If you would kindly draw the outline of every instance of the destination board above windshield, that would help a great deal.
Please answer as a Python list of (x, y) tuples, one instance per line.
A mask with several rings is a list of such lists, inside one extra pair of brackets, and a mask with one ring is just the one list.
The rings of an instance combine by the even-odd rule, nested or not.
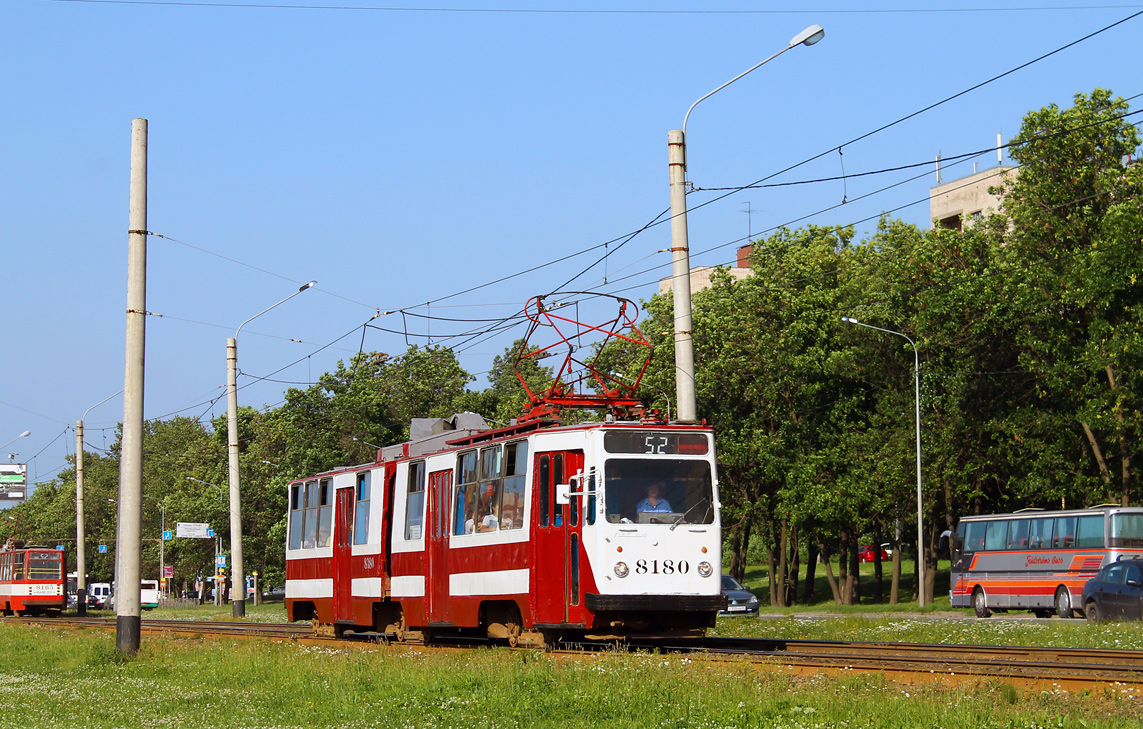
[(688, 432), (673, 432), (630, 430), (615, 430), (604, 433), (604, 449), (610, 453), (664, 455), (706, 455), (709, 450), (708, 435), (704, 433)]

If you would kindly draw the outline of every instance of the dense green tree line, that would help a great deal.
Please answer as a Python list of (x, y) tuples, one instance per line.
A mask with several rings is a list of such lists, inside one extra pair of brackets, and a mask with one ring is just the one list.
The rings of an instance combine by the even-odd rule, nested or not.
[[(886, 217), (868, 240), (857, 241), (852, 228), (818, 227), (780, 231), (754, 245), (751, 276), (738, 281), (723, 273), (693, 299), (698, 413), (716, 428), (728, 570), (742, 575), (750, 546), (761, 547), (771, 573), (771, 601), (782, 606), (809, 598), (815, 570), (823, 569), (836, 601), (898, 599), (901, 553), (915, 548), (914, 350), (903, 338), (842, 322), (844, 316), (908, 335), (919, 349), (924, 483), (924, 560), (933, 568), (942, 547), (941, 534), (965, 514), (1140, 500), (1132, 458), (1143, 428), (1139, 366), (1143, 351), (1143, 289), (1140, 284), (1143, 165), (1129, 163), (1140, 143), (1125, 102), (1099, 89), (1064, 110), (1050, 106), (1028, 115), (1009, 152), (1020, 172), (998, 180), (1003, 209), (957, 230), (925, 230)], [(512, 366), (520, 341), (495, 360), (485, 390), (470, 390), (472, 379), (446, 347), (411, 348), (400, 356), (361, 352), (309, 388), (288, 390), (283, 405), (264, 411), (243, 407), (239, 418), (246, 562), (269, 582), (281, 583), (288, 480), (374, 457), (372, 446), (405, 440), (410, 419), (471, 410), (501, 424), (518, 414), (526, 399)], [(226, 423), (177, 418), (148, 424), (145, 440), (144, 534), (158, 536), (161, 503), (168, 521), (206, 521), (226, 535)], [(97, 554), (96, 544), (114, 544), (118, 449), (85, 456), (88, 570), (92, 580), (110, 578), (112, 555)], [(74, 471), (64, 471), (0, 524), (0, 535), (45, 540), (74, 539)], [(659, 295), (647, 303), (642, 328), (657, 344), (642, 389), (647, 405), (669, 409), (674, 379), (671, 298)], [(888, 595), (858, 595), (856, 579), (860, 543), (895, 545)], [(165, 561), (176, 566), (176, 586), (212, 566), (214, 545), (204, 540), (168, 541)], [(621, 344), (600, 354), (612, 372), (633, 374), (643, 362)], [(551, 373), (530, 358), (523, 373), (533, 390), (541, 390)], [(158, 542), (144, 543), (144, 573), (158, 573)], [(930, 599), (936, 570), (926, 569)]]
[[(926, 587), (931, 600), (942, 531), (953, 529), (960, 514), (1138, 501), (1138, 483), (1131, 463), (1142, 429), (1139, 374), (1143, 294), (1140, 282), (1143, 166), (1131, 162), (1140, 142), (1123, 101), (1099, 89), (1062, 111), (1053, 105), (1029, 114), (1010, 151), (1020, 170), (996, 182), (1003, 199), (1001, 211), (957, 230), (924, 230), (885, 218), (871, 239), (855, 243), (850, 228), (813, 228), (780, 231), (754, 245), (749, 278), (715, 277), (714, 286), (693, 298), (698, 411), (716, 427), (730, 571), (741, 574), (751, 538), (762, 543), (769, 562), (773, 603), (785, 605), (797, 600), (798, 558), (807, 555), (810, 590), (817, 554), (841, 555), (839, 576), (822, 562), (837, 602), (856, 600), (857, 547), (862, 539), (897, 545), (890, 599), (896, 602), (901, 550), (915, 545), (914, 351), (905, 339), (842, 322), (844, 316), (908, 335), (919, 348), (922, 414)], [(663, 341), (647, 377), (654, 391), (673, 386), (669, 342)], [(671, 300), (659, 296), (651, 302), (646, 331), (671, 331)]]

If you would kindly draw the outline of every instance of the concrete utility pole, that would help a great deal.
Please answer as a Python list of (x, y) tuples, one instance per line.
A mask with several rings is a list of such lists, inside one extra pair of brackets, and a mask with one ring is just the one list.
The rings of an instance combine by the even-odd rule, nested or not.
[(124, 410), (122, 427), (120, 481), (118, 509), (117, 579), (116, 610), (116, 650), (121, 653), (137, 654), (140, 644), (141, 612), (140, 601), (143, 438), (146, 292), (147, 181), (147, 144), (148, 124), (146, 119), (134, 119), (132, 125), (129, 221), (128, 284), (126, 323)]
[(695, 101), (688, 110), (681, 130), (671, 130), (668, 135), (671, 226), (672, 284), (674, 311), (674, 331), (677, 423), (696, 423), (696, 403), (691, 303), (690, 271), (686, 195), (686, 171), (687, 167), (686, 130), (690, 113), (702, 101), (785, 52), (800, 45), (812, 46), (824, 37), (824, 31), (819, 25), (812, 25), (793, 37), (787, 46)]
[(77, 615), (81, 617), (86, 616), (86, 580), (84, 493), (83, 453), (83, 418), (76, 422), (76, 545), (77, 567), (77, 598), (76, 605)]

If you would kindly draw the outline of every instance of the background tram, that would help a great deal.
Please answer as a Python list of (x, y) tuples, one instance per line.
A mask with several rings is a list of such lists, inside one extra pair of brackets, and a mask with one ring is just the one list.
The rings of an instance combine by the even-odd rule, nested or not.
[(973, 607), (978, 617), (987, 617), (995, 610), (1024, 609), (1044, 618), (1054, 612), (1061, 617), (1081, 616), (1079, 601), (1085, 582), (1094, 577), (1102, 566), (1127, 555), (1143, 555), (1143, 509), (1106, 505), (1087, 509), (1056, 511), (1029, 509), (1009, 514), (966, 516), (959, 522), (953, 547), (950, 598), (951, 607)]
[(18, 616), (44, 614), (58, 615), (67, 607), (65, 551), (41, 546), (26, 547), (17, 540), (4, 545), (0, 550), (0, 606), (6, 615), (14, 614)]
[[(414, 419), (409, 442), (380, 449), (375, 463), (336, 470), (290, 483), (285, 599), (289, 620), (310, 619), (339, 635), (346, 630), (394, 633), (401, 640), (427, 640), (447, 632), (463, 632), (508, 640), (510, 644), (543, 645), (563, 636), (619, 638), (631, 635), (702, 634), (726, 604), (720, 590), (721, 536), (713, 435), (709, 428), (652, 421), (600, 422), (542, 428), (536, 424), (493, 430), (477, 414), (465, 413), (440, 420)], [(654, 507), (646, 502), (652, 485), (659, 491)]]

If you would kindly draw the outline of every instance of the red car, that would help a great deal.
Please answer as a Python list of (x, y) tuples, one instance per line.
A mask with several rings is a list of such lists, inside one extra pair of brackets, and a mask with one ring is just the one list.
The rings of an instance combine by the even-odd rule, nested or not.
[[(875, 556), (874, 547), (871, 545), (859, 547), (859, 557), (861, 562), (875, 562)], [(889, 547), (889, 543), (883, 543), (880, 548), (880, 557), (882, 561), (887, 561), (891, 558), (892, 551)]]

